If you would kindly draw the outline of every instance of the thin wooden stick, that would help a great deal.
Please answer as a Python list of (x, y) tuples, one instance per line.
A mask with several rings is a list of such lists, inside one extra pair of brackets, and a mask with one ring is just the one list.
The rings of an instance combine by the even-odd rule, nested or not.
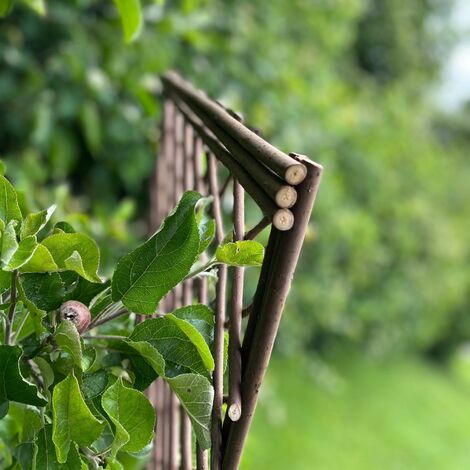
[(246, 190), (257, 203), (263, 212), (272, 218), (278, 207), (272, 198), (260, 187), (256, 181), (242, 165), (234, 159), (230, 152), (213, 136), (201, 122), (199, 118), (193, 114), (189, 108), (181, 103), (177, 103), (178, 109), (184, 114), (186, 118), (191, 124), (201, 139), (215, 157), (222, 162), (239, 181), (243, 185)]
[[(296, 190), (291, 186), (287, 184), (256, 159), (252, 157), (244, 147), (239, 144), (240, 143), (223, 130), (203, 111), (200, 108), (192, 106), (190, 102), (191, 109), (197, 114), (204, 124), (226, 148), (237, 162), (251, 174), (258, 184), (277, 204), (280, 208), (289, 208), (293, 206), (297, 199), (297, 195)], [(184, 110), (184, 105), (176, 101), (177, 108)]]
[(233, 178), (233, 174), (229, 174), (226, 178), (220, 190), (219, 195), (220, 199), (224, 199), (223, 198), (228, 187)]
[(280, 178), (286, 181), (290, 184), (299, 184), (305, 179), (307, 172), (305, 166), (300, 163), (293, 162), (288, 156), (273, 146), (250, 130), (218, 105), (194, 88), (174, 72), (169, 72), (162, 77), (165, 85), (167, 85), (185, 99), (202, 109), (226, 132), (229, 132), (238, 141), (255, 157), (261, 160), (267, 167), (271, 168), (278, 174)]
[(262, 232), (270, 223), (270, 221), (268, 217), (263, 217), (254, 227), (247, 232), (246, 232), (244, 236), (244, 240), (252, 240), (256, 238), (258, 234)]
[[(242, 403), (240, 387), (241, 385), (241, 330), (243, 301), (244, 267), (233, 267), (232, 295), (232, 305), (229, 330), (229, 397), (227, 414), (232, 421), (239, 421), (242, 411)], [(234, 205), (233, 209), (234, 231), (234, 241), (243, 240), (244, 226), (244, 191), (241, 185), (235, 179), (233, 190)]]
[(163, 462), (162, 458), (163, 454), (163, 438), (161, 426), (163, 414), (164, 414), (164, 393), (163, 389), (164, 385), (162, 378), (158, 378), (154, 384), (155, 388), (155, 401), (154, 405), (157, 413), (157, 420), (156, 435), (154, 444), (153, 459), (156, 470), (163, 470)]
[[(200, 138), (195, 135), (193, 151), (194, 155), (193, 159), (194, 165), (194, 173), (196, 189), (202, 194), (206, 194), (206, 191), (204, 179), (202, 175), (201, 160), (203, 158), (202, 151), (203, 146)], [(208, 470), (208, 452), (200, 447), (199, 443), (196, 441), (196, 466), (197, 470)], [(197, 280), (197, 294), (199, 303), (207, 305), (208, 301), (207, 279), (204, 277), (199, 277)], [(206, 261), (206, 256), (204, 253), (201, 257), (202, 262)]]
[[(222, 443), (221, 439), (223, 392), (223, 367), (224, 345), (224, 327), (225, 317), (227, 268), (226, 265), (218, 265), (218, 279), (216, 289), (216, 301), (214, 343), (214, 347), (215, 369), (213, 373), (214, 399), (212, 414), (212, 425), (211, 434), (212, 438), (211, 459), (211, 470), (220, 470), (221, 466), (221, 447)], [(217, 170), (215, 157), (210, 152), (208, 155), (208, 171), (210, 190), (213, 197), (212, 209), (216, 224), (216, 239), (218, 243), (221, 243), (224, 237), (223, 222), (219, 195), (219, 191), (217, 177)]]
[(322, 170), (321, 166), (305, 159), (305, 164), (308, 169), (308, 176), (299, 188), (299, 194), (301, 198), (295, 208), (295, 216), (296, 224), (292, 231), (284, 232), (272, 230), (269, 243), (275, 253), (282, 253), (282, 256), (273, 256), (265, 259), (267, 268), (262, 270), (262, 285), (258, 285), (254, 303), (254, 310), (250, 316), (250, 321), (252, 325), (250, 335), (245, 335), (242, 354), (244, 369), (242, 381), (243, 414), (238, 422), (225, 421), (224, 430), (223, 469), (234, 469), (238, 468), (241, 458), (243, 446), (247, 436), (256, 406), (260, 388), (271, 354), (288, 291), (298, 259), (303, 240), (317, 191)]
[(181, 421), (180, 423), (181, 435), (180, 439), (182, 443), (181, 450), (181, 470), (192, 470), (192, 456), (191, 435), (192, 433), (191, 428), (191, 424), (188, 416), (184, 410), (181, 410), (180, 417)]

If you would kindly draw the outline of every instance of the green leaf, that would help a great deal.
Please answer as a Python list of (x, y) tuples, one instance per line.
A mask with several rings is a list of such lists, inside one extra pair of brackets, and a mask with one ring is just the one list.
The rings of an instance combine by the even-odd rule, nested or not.
[(100, 435), (104, 427), (104, 423), (98, 420), (91, 412), (84, 400), (79, 388), (77, 380), (72, 372), (61, 382), (54, 387), (52, 402), (53, 418), (53, 430), (52, 439), (54, 443), (58, 462), (65, 463), (72, 443), (73, 441), (82, 446), (88, 446), (96, 440)]
[(55, 272), (59, 271), (59, 268), (55, 262), (51, 254), (47, 248), (41, 244), (38, 245), (32, 256), (19, 270), (23, 273), (34, 273)]
[(197, 211), (196, 215), (196, 219), (198, 226), (200, 242), (198, 253), (203, 253), (212, 241), (215, 235), (215, 220), (209, 216), (206, 212), (206, 208), (211, 204), (213, 200), (212, 196), (200, 199), (198, 203)]
[(8, 414), (13, 420), (18, 430), (18, 438), (19, 442), (32, 441), (37, 431), (42, 428), (43, 424), (39, 411), (31, 407), (25, 405), (15, 404), (11, 403)]
[[(22, 215), (18, 204), (18, 200), (16, 192), (12, 185), (5, 177), (0, 175), (0, 217), (6, 224), (12, 220), (22, 221)], [(6, 12), (7, 12), (13, 1), (5, 0), (0, 0), (0, 16)]]
[(62, 320), (57, 329), (55, 335), (55, 341), (60, 348), (71, 356), (75, 365), (82, 371), (82, 361), (83, 357), (81, 344), (80, 340), (80, 336), (74, 324), (67, 320)]
[(15, 470), (18, 469), (25, 470), (36, 469), (35, 463), (38, 450), (37, 445), (33, 442), (24, 442), (15, 447), (14, 452), (17, 462), (17, 466), (13, 467)]
[(9, 468), (12, 462), (12, 457), (10, 449), (10, 446), (6, 445), (2, 438), (0, 438), (0, 464), (2, 464), (5, 468)]
[(83, 375), (82, 382), (82, 389), (84, 394), (87, 399), (92, 399), (102, 394), (108, 384), (108, 380), (109, 376), (107, 372), (103, 370), (101, 370), (94, 373), (88, 374)]
[(27, 263), (32, 257), (34, 253), (38, 246), (38, 244), (35, 236), (29, 236), (21, 240), (16, 250), (12, 255), (4, 267), (5, 271), (11, 271), (16, 270)]
[(210, 376), (198, 349), (184, 331), (181, 329), (179, 324), (167, 316), (159, 318), (150, 319), (143, 322), (136, 326), (129, 338), (132, 341), (148, 341), (164, 358), (166, 365), (166, 375), (171, 376), (192, 372), (204, 375), (208, 377)]
[(211, 218), (205, 217), (199, 225), (199, 234), (200, 238), (199, 253), (203, 253), (207, 248), (210, 244), (214, 238), (215, 234), (215, 220)]
[(50, 219), (56, 208), (56, 205), (52, 205), (47, 209), (36, 213), (28, 214), (25, 218), (22, 224), (20, 232), (20, 239), (23, 239), (29, 236), (36, 235), (47, 223)]
[(22, 352), (19, 346), (0, 345), (0, 405), (6, 401), (11, 401), (38, 406), (45, 406), (46, 401), (38, 396), (36, 387), (25, 380), (22, 376), (19, 367), (20, 359)]
[[(6, 400), (2, 402), (0, 402), (0, 419), (1, 419), (7, 415), (9, 408), (9, 402), (10, 401)], [(1, 444), (1, 439), (0, 442)]]
[(207, 207), (213, 202), (213, 196), (207, 196), (209, 197), (204, 197), (199, 200), (196, 210), (196, 221), (198, 225), (199, 235), (200, 240), (198, 254), (200, 254), (206, 250), (206, 249), (212, 241), (215, 235), (215, 220), (208, 215), (206, 211)]
[(218, 247), (216, 251), (216, 260), (222, 263), (233, 266), (261, 266), (263, 261), (264, 253), (264, 248), (260, 243), (253, 240), (248, 240), (246, 241), (239, 241), (231, 243), (227, 243)]
[(113, 459), (107, 459), (107, 465), (105, 470), (124, 470), (124, 468), (122, 464), (117, 460)]
[(24, 291), (23, 286), (20, 281), (17, 285), (19, 299), (21, 300), (30, 313), (36, 335), (40, 335), (46, 331), (46, 330), (42, 322), (46, 316), (47, 312), (39, 308), (31, 301), (27, 298)]
[(89, 281), (100, 283), (102, 282), (97, 273), (99, 266), (99, 258), (100, 260), (99, 250), (96, 244), (91, 238), (84, 234), (74, 233), (58, 233), (50, 236), (42, 241), (42, 245), (47, 248), (56, 264), (60, 270), (69, 270), (74, 271)]
[(13, 5), (14, 1), (15, 0), (0, 0), (0, 17), (3, 17), (7, 15), (10, 11)]
[(35, 470), (86, 470), (88, 467), (82, 462), (76, 445), (72, 445), (67, 458), (66, 463), (59, 463), (55, 450), (52, 438), (53, 430), (53, 426), (49, 424), (40, 430), (36, 436), (35, 442), (37, 446), (38, 450), (36, 458), (36, 465)]
[(128, 44), (137, 38), (141, 31), (143, 22), (140, 0), (113, 0), (119, 12), (124, 32), (125, 40)]
[(36, 357), (32, 360), (37, 366), (40, 372), (41, 376), (43, 380), (44, 388), (44, 393), (49, 401), (51, 401), (51, 394), (49, 389), (54, 382), (54, 374), (53, 370), (51, 366), (44, 358), (40, 357)]
[(97, 353), (95, 349), (91, 347), (87, 347), (89, 348), (84, 349), (82, 356), (82, 370), (84, 371), (88, 371), (95, 365), (97, 357)]
[(120, 377), (113, 385), (109, 387), (103, 395), (101, 402), (103, 408), (115, 426), (115, 437), (112, 445), (111, 452), (113, 459), (119, 450), (134, 452), (140, 451), (153, 440), (153, 431), (156, 419), (154, 408), (145, 396), (145, 395), (138, 391), (124, 386), (122, 379)]
[(23, 0), (23, 2), (27, 5), (36, 13), (41, 16), (44, 16), (46, 13), (46, 5), (44, 0)]
[(201, 304), (195, 304), (183, 307), (182, 307), (172, 312), (175, 317), (185, 320), (196, 328), (210, 347), (212, 347), (214, 339), (214, 313), (208, 306)]
[(196, 374), (185, 374), (172, 378), (165, 379), (179, 399), (183, 407), (186, 411), (190, 419), (199, 444), (204, 450), (211, 446), (210, 429), (212, 406), (214, 394), (213, 388), (207, 378)]
[(165, 361), (163, 357), (149, 342), (145, 341), (127, 341), (127, 344), (139, 353), (145, 360), (154, 370), (159, 376), (164, 377), (165, 375)]
[(18, 223), (14, 220), (11, 220), (6, 226), (3, 233), (2, 237), (1, 260), (5, 266), (9, 262), (15, 252), (18, 248), (18, 243), (16, 237), (15, 227)]
[(112, 282), (112, 293), (114, 301), (121, 300), (128, 309), (137, 313), (148, 314), (154, 313), (161, 298), (182, 280), (188, 273), (198, 254), (199, 244), (199, 237), (194, 208), (201, 196), (195, 192), (186, 192), (175, 210), (166, 219), (159, 231), (141, 246), (121, 259), (115, 271)]
[(20, 275), (20, 281), (26, 298), (38, 308), (44, 311), (50, 311), (59, 308), (63, 301), (65, 293), (64, 284), (61, 277), (58, 273), (33, 273)]
[(11, 287), (12, 275), (11, 273), (6, 271), (0, 270), (0, 295), (2, 294)]
[(214, 364), (214, 360), (208, 345), (204, 338), (201, 334), (191, 323), (187, 321), (177, 317), (170, 313), (164, 316), (177, 324), (179, 328), (183, 331), (197, 349), (201, 358), (202, 358), (204, 365), (208, 371), (213, 371), (215, 366)]
[(69, 223), (65, 221), (58, 221), (54, 226), (54, 231), (57, 230), (67, 233), (76, 233), (76, 232), (72, 225)]
[(90, 282), (82, 277), (79, 277), (74, 289), (65, 296), (64, 300), (76, 300), (81, 302), (86, 305), (89, 305), (92, 300), (99, 294), (110, 286), (110, 282), (108, 281), (99, 284), (94, 282)]

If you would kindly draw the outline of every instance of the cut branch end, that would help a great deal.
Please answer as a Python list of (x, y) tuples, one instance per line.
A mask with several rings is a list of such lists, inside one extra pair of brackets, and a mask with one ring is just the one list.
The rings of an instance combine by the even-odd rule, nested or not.
[(305, 179), (307, 175), (307, 170), (306, 166), (300, 163), (289, 166), (286, 170), (285, 177), (286, 182), (293, 185), (297, 185), (301, 183)]
[(241, 405), (238, 403), (232, 403), (228, 408), (228, 409), (227, 413), (230, 419), (230, 420), (235, 422), (239, 420), (241, 416)]
[(297, 191), (291, 186), (284, 185), (277, 192), (275, 198), (277, 205), (281, 208), (290, 208), (294, 205), (297, 200)]
[(276, 211), (273, 217), (273, 224), (278, 230), (282, 231), (286, 231), (291, 229), (294, 223), (294, 216), (289, 209), (284, 208)]

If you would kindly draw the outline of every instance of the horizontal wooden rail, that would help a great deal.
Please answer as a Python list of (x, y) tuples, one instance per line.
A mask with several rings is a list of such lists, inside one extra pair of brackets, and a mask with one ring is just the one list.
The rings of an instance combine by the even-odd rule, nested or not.
[(290, 184), (296, 185), (301, 183), (305, 179), (307, 171), (304, 165), (300, 163), (293, 162), (291, 158), (267, 142), (245, 126), (223, 109), (216, 103), (208, 98), (201, 92), (192, 87), (191, 85), (174, 72), (169, 72), (162, 77), (165, 84), (173, 89), (188, 102), (200, 107), (202, 111), (209, 115), (220, 127), (230, 134), (251, 153), (278, 175), (283, 180)]

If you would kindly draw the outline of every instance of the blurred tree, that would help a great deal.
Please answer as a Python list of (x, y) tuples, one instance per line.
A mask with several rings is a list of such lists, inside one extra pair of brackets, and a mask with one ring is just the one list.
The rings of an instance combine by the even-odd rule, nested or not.
[(147, 212), (147, 182), (152, 166), (160, 108), (156, 96), (160, 88), (157, 74), (173, 66), (197, 84), (240, 111), (281, 148), (307, 154), (326, 166), (313, 223), (279, 343), (287, 349), (309, 346), (321, 347), (338, 342), (353, 342), (377, 354), (404, 348), (425, 351), (452, 342), (459, 330), (459, 341), (469, 336), (462, 322), (469, 305), (469, 248), (464, 238), (469, 229), (467, 140), (453, 138), (454, 125), (436, 125), (437, 111), (431, 97), (441, 62), (452, 39), (445, 20), (453, 0), (314, 0), (254, 2), (247, 0), (182, 0), (160, 5), (151, 1), (144, 6), (145, 27), (138, 41), (127, 47), (123, 42), (117, 11), (109, 1), (76, 0), (71, 2), (49, 0), (47, 17), (41, 18), (19, 5), (0, 25), (0, 107), (3, 117), (0, 129), (0, 151), (18, 185), (22, 184), (31, 205), (35, 198), (47, 198), (38, 188), (67, 180), (75, 197), (65, 199), (78, 209), (92, 209), (96, 217), (88, 228), (109, 242), (108, 257), (116, 257), (129, 236), (124, 227), (133, 210), (127, 196), (137, 205), (136, 220)]

